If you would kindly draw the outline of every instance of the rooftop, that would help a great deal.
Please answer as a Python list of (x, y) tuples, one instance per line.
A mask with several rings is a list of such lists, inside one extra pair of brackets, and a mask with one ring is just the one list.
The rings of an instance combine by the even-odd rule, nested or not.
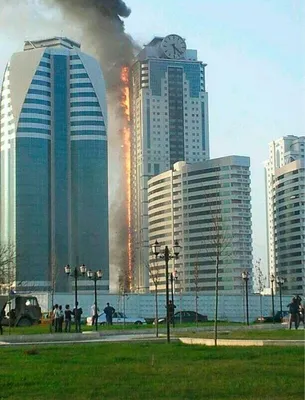
[(39, 48), (52, 47), (64, 47), (70, 49), (71, 49), (75, 48), (80, 49), (81, 45), (79, 43), (72, 40), (66, 37), (53, 37), (49, 38), (31, 41), (29, 40), (25, 41), (24, 46), (24, 51), (31, 50)]

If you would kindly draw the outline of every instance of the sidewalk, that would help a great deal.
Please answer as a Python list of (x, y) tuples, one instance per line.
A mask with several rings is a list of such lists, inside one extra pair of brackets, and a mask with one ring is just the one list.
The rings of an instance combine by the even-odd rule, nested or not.
[[(268, 339), (264, 340), (258, 339), (260, 340), (250, 339), (217, 339), (217, 346), (239, 346), (243, 347), (252, 346), (260, 346), (258, 347), (267, 346), (300, 346), (304, 347), (305, 343), (305, 340), (288, 340)], [(192, 345), (196, 345), (215, 346), (214, 339), (194, 338), (181, 337), (179, 339), (182, 343)]]
[[(156, 338), (155, 328), (148, 329), (144, 329), (139, 332), (140, 329), (114, 330), (85, 331), (82, 333), (64, 333), (17, 335), (6, 335), (0, 336), (0, 346), (38, 345), (80, 343), (119, 341), (135, 341), (144, 340), (148, 341), (157, 340), (164, 340), (166, 335), (166, 331), (165, 327), (159, 327), (159, 338)], [(187, 327), (179, 328), (179, 326), (171, 330), (172, 334), (172, 340), (180, 340), (184, 343), (191, 344), (214, 345), (214, 339), (196, 338), (192, 338), (188, 337), (188, 333), (201, 332), (213, 332), (213, 326), (199, 326), (197, 327)], [(286, 345), (293, 345), (304, 346), (305, 340), (286, 340), (238, 339), (218, 339), (218, 344), (228, 346), (243, 346)], [(288, 329), (284, 326), (279, 324), (263, 324), (259, 325), (252, 325), (248, 326), (234, 325), (219, 326), (218, 331), (223, 332), (238, 330), (259, 330)]]
[(88, 332), (84, 333), (72, 333), (68, 334), (66, 333), (48, 334), (26, 335), (4, 336), (0, 338), (0, 346), (15, 346), (38, 345), (63, 344), (89, 343), (108, 342), (115, 341), (113, 342), (126, 341), (141, 341), (164, 340), (164, 337), (155, 338), (157, 337), (149, 333), (140, 333), (132, 334), (112, 332), (105, 334), (105, 332)]

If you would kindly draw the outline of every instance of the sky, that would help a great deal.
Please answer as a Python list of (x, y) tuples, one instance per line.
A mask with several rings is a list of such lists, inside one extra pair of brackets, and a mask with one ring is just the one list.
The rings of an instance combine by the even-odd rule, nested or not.
[[(165, 36), (173, 32), (185, 38), (188, 48), (198, 49), (198, 59), (206, 63), (206, 87), (209, 94), (209, 116), (210, 150), (212, 158), (233, 154), (251, 157), (252, 210), (253, 216), (253, 253), (254, 261), (261, 258), (265, 270), (267, 257), (264, 173), (263, 162), (268, 158), (268, 142), (288, 134), (305, 135), (304, 89), (305, 53), (305, 2), (301, 0), (157, 0), (150, 1), (137, 0), (125, 0), (132, 12), (129, 18), (125, 20), (126, 31), (141, 45), (147, 43), (155, 36)], [(34, 33), (39, 38), (52, 34), (65, 35), (66, 27), (49, 17), (49, 24), (42, 29), (40, 25), (35, 25), (35, 10), (15, 13), (14, 21), (5, 17), (6, 13), (1, 13), (4, 0), (0, 0), (0, 75), (2, 75), (6, 62), (13, 52), (22, 50), (24, 38), (33, 38)]]

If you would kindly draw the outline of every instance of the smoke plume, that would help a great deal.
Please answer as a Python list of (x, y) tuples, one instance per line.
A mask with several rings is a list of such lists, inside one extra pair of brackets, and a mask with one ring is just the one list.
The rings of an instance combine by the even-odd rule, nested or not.
[(44, 3), (51, 6), (54, 5), (59, 7), (65, 20), (80, 27), (86, 40), (87, 48), (89, 44), (90, 49), (100, 61), (107, 84), (109, 90), (115, 89), (120, 84), (120, 69), (122, 65), (128, 64), (133, 60), (135, 45), (131, 37), (125, 33), (124, 24), (120, 17), (128, 17), (131, 11), (122, 0), (44, 0)]
[[(60, 19), (66, 36), (71, 32), (75, 35), (70, 38), (81, 41), (83, 50), (91, 54), (97, 58), (101, 65), (106, 83), (108, 100), (108, 140), (109, 162), (109, 182), (111, 182), (111, 190), (116, 192), (111, 193), (113, 198), (110, 209), (110, 263), (112, 267), (111, 276), (115, 279), (125, 273), (128, 264), (127, 243), (128, 228), (126, 222), (126, 201), (124, 187), (126, 186), (123, 161), (124, 153), (122, 133), (123, 125), (123, 110), (121, 104), (121, 82), (120, 78), (121, 66), (130, 65), (138, 48), (130, 36), (126, 34), (122, 18), (128, 17), (131, 11), (123, 0), (40, 0), (39, 4), (46, 9), (41, 15), (42, 20), (47, 20), (49, 15), (49, 25), (55, 24), (58, 30), (58, 19)], [(24, 7), (26, 3), (36, 9), (38, 0), (11, 0), (7, 2), (0, 0), (1, 10), (4, 5), (13, 8), (17, 6)], [(43, 21), (40, 25), (36, 15), (37, 38), (41, 37), (41, 31), (49, 33), (50, 29), (44, 30)], [(63, 31), (57, 31), (56, 36), (63, 36)], [(30, 33), (34, 34), (32, 26)], [(75, 37), (76, 31), (80, 37)]]

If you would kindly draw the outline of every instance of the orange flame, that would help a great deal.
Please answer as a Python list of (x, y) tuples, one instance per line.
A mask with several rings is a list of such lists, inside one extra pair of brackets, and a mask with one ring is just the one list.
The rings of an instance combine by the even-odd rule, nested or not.
[(129, 283), (131, 282), (132, 272), (131, 244), (131, 198), (130, 185), (131, 163), (131, 139), (130, 122), (130, 118), (129, 77), (129, 68), (125, 65), (121, 70), (122, 94), (122, 102), (121, 104), (124, 111), (123, 120), (124, 118), (123, 137), (124, 158), (125, 174), (126, 189), (127, 211), (127, 215), (128, 237), (127, 243), (128, 261), (128, 273)]

